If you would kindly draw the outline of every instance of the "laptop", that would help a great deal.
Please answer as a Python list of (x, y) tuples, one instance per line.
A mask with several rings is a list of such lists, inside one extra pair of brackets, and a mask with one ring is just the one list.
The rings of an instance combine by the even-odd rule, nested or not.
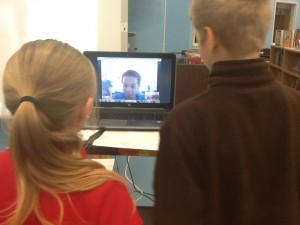
[(87, 128), (104, 128), (107, 130), (159, 130), (162, 122), (168, 113), (174, 106), (175, 81), (176, 55), (171, 53), (123, 52), (90, 51), (85, 51), (83, 54), (91, 61), (96, 71), (97, 76), (98, 96), (95, 107), (99, 120), (87, 123)]

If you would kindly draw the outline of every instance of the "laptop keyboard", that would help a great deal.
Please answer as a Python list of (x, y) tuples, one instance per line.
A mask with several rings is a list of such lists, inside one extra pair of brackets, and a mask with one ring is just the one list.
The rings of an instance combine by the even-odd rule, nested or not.
[(108, 119), (127, 120), (156, 120), (160, 121), (164, 119), (167, 115), (167, 112), (102, 112), (104, 111), (100, 112), (100, 119)]

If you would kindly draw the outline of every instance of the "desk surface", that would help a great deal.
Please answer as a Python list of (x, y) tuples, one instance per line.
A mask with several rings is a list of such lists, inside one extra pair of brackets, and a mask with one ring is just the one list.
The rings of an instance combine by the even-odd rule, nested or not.
[(112, 131), (84, 130), (80, 133), (82, 133), (83, 138), (86, 142), (86, 147), (88, 154), (111, 155), (117, 155), (140, 156), (156, 156), (157, 154), (159, 143), (159, 131)]

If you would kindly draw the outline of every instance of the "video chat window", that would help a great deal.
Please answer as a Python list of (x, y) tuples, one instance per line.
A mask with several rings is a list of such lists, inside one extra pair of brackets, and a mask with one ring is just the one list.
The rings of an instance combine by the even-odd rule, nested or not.
[(158, 75), (160, 70), (161, 60), (160, 58), (121, 58), (97, 57), (97, 63), (98, 71), (100, 72), (99, 77), (100, 75), (99, 84), (100, 102), (140, 102), (159, 103), (159, 93), (157, 90)]

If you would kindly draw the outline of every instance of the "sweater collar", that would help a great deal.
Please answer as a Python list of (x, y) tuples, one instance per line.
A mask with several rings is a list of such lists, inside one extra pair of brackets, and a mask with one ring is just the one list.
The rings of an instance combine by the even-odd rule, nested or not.
[(213, 66), (209, 78), (209, 88), (250, 88), (264, 86), (273, 83), (275, 80), (274, 76), (268, 72), (268, 64), (265, 60), (261, 58), (257, 58), (257, 59), (225, 61), (216, 62)]

